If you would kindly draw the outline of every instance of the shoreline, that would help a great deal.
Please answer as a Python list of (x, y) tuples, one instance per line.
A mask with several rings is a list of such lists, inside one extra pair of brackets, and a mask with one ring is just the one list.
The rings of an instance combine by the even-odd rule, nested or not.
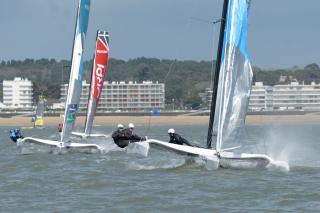
[[(178, 115), (176, 116), (152, 116), (154, 117), (146, 116), (96, 116), (94, 120), (94, 125), (116, 125), (119, 123), (126, 125), (127, 123), (144, 124), (151, 122), (153, 124), (162, 124), (183, 125), (181, 124), (190, 125), (194, 124), (197, 125), (204, 125), (208, 124), (209, 116), (188, 116)], [(305, 115), (247, 115), (246, 120), (246, 125), (263, 124), (315, 124), (320, 123), (320, 115), (316, 114), (307, 114)], [(0, 117), (0, 126), (28, 126), (32, 127), (31, 118), (24, 116), (13, 116), (15, 117), (6, 118)], [(44, 126), (56, 126), (60, 123), (63, 123), (63, 117), (55, 116), (57, 117), (44, 117)], [(78, 116), (76, 120), (76, 125), (84, 125), (85, 121), (85, 116)]]

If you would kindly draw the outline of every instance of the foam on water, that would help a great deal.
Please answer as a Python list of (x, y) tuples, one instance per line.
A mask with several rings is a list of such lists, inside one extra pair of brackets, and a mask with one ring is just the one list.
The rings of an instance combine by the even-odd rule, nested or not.
[(127, 153), (133, 154), (137, 154), (141, 155), (145, 157), (147, 157), (149, 152), (149, 143), (145, 142), (138, 142), (136, 143), (130, 143), (128, 147), (127, 148)]
[[(267, 155), (268, 155), (275, 160), (277, 167), (281, 167), (285, 170), (290, 170), (288, 164), (295, 166), (318, 167), (320, 164), (320, 160), (317, 155), (317, 148), (313, 146), (311, 147), (307, 144), (316, 144), (310, 140), (315, 140), (310, 137), (305, 136), (309, 134), (300, 130), (299, 126), (294, 126), (290, 128), (295, 128), (296, 131), (292, 131), (288, 132), (285, 128), (277, 127), (272, 127), (267, 129), (264, 133), (264, 140), (262, 141), (260, 140), (258, 145), (260, 149), (264, 149)], [(312, 135), (310, 132), (309, 136), (314, 136), (314, 132)], [(307, 128), (304, 126), (304, 130)]]
[(131, 162), (130, 161), (128, 165), (130, 169), (135, 170), (147, 170), (166, 169), (173, 169), (186, 167), (197, 167), (201, 166), (201, 167), (205, 165), (204, 160), (196, 157), (186, 156), (182, 156), (184, 157), (178, 156), (180, 157), (173, 158), (169, 158), (153, 160), (146, 160), (142, 162), (137, 161)]
[(287, 162), (283, 161), (274, 161), (268, 165), (267, 168), (268, 170), (273, 171), (289, 172), (290, 170), (289, 164)]

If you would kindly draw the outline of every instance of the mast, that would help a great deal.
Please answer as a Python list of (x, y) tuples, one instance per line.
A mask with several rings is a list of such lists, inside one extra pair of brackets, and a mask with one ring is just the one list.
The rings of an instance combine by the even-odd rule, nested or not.
[(213, 128), (215, 112), (217, 95), (220, 70), (221, 65), (222, 51), (223, 47), (225, 30), (226, 24), (227, 12), (228, 8), (229, 0), (224, 0), (221, 23), (220, 30), (219, 40), (215, 70), (212, 96), (211, 102), (210, 115), (208, 131), (207, 140), (207, 148), (211, 148), (212, 146), (212, 140)]
[(61, 135), (61, 142), (66, 142), (70, 141), (71, 133), (75, 122), (76, 116), (79, 106), (80, 99), (82, 87), (83, 63), (83, 59), (84, 41), (86, 34), (89, 20), (90, 0), (79, 0), (76, 23), (74, 38), (72, 56), (72, 61), (68, 89), (66, 101), (62, 134)]

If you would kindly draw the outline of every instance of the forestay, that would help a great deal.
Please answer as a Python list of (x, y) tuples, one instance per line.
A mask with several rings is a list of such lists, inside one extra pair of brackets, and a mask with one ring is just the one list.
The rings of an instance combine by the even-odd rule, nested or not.
[(86, 35), (89, 17), (90, 4), (90, 0), (80, 0), (79, 3), (77, 17), (74, 42), (72, 57), (72, 62), (69, 83), (68, 92), (64, 116), (64, 120), (63, 129), (61, 137), (61, 142), (68, 142), (75, 122), (77, 110), (78, 110), (81, 93), (82, 87), (83, 63), (83, 55), (82, 57), (83, 52), (84, 40)]

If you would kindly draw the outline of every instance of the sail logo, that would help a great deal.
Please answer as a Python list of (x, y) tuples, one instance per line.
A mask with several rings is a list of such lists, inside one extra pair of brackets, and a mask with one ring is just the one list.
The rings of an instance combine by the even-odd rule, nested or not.
[(103, 83), (105, 70), (105, 66), (101, 64), (97, 64), (97, 67), (95, 71), (97, 89), (97, 93), (96, 96), (97, 98), (100, 94)]
[(68, 107), (66, 118), (66, 122), (69, 123), (73, 123), (75, 119), (78, 106), (76, 105), (78, 104), (69, 104)]

